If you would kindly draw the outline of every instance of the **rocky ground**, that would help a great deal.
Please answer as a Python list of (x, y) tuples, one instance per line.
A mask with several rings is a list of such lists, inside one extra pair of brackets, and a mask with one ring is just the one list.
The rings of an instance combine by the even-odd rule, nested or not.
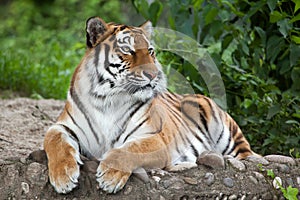
[[(276, 155), (270, 155), (260, 158), (251, 157), (243, 161), (239, 161), (229, 157), (223, 157), (217, 154), (209, 152), (202, 154), (198, 161), (198, 167), (181, 172), (171, 173), (160, 170), (150, 170), (145, 174), (137, 174), (131, 177), (124, 190), (114, 195), (107, 194), (97, 188), (95, 173), (98, 163), (95, 161), (85, 160), (85, 164), (81, 168), (81, 174), (78, 187), (72, 193), (65, 195), (57, 194), (48, 182), (47, 167), (47, 160), (42, 147), (43, 137), (46, 130), (55, 120), (64, 105), (63, 101), (49, 100), (34, 100), (22, 98), (7, 100), (0, 100), (0, 195), (0, 199), (98, 199), (214, 199), (226, 199), (230, 200), (239, 199), (284, 199), (282, 192), (270, 174), (271, 169), (284, 189), (290, 185), (294, 188), (300, 190), (300, 160)], [(296, 198), (300, 199), (299, 194)]]

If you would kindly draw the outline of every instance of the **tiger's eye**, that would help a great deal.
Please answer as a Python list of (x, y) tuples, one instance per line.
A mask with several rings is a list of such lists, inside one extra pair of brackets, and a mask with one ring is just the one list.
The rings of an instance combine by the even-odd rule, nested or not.
[(130, 52), (131, 50), (128, 46), (124, 46), (120, 48), (122, 49), (122, 51), (126, 52)]

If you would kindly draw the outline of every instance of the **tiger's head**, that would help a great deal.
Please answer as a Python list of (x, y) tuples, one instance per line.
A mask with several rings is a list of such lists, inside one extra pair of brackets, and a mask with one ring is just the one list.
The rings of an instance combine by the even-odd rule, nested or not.
[(166, 90), (166, 81), (160, 63), (156, 60), (154, 49), (150, 42), (150, 38), (152, 31), (152, 25), (149, 21), (138, 27), (129, 26), (112, 23), (107, 23), (98, 17), (94, 17), (87, 20), (86, 27), (86, 42), (88, 48), (86, 58), (88, 59), (87, 64), (88, 72), (91, 82), (90, 93), (95, 96), (110, 96), (118, 94), (125, 95), (129, 95), (133, 98), (144, 101), (153, 97), (157, 94)]

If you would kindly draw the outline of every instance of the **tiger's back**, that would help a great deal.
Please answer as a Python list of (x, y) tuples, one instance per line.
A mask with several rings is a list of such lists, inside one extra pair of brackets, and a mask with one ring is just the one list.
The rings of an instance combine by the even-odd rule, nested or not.
[(135, 169), (142, 167), (171, 169), (183, 163), (190, 163), (193, 167), (197, 158), (203, 151), (208, 150), (231, 155), (238, 158), (243, 158), (253, 154), (249, 144), (236, 123), (227, 113), (223, 111), (209, 98), (201, 95), (180, 95), (168, 92), (166, 88), (166, 81), (161, 67), (155, 56), (154, 49), (149, 40), (152, 29), (151, 23), (147, 22), (139, 27), (133, 27), (111, 23), (106, 23), (101, 19), (97, 17), (87, 20), (87, 51), (81, 62), (75, 71), (72, 79), (65, 107), (58, 120), (48, 131), (45, 137), (44, 145), (48, 160), (50, 182), (58, 192), (63, 193), (69, 192), (75, 187), (79, 175), (80, 153), (101, 160), (100, 164), (97, 170), (97, 180), (102, 189), (109, 192), (116, 192), (123, 188), (128, 178)]

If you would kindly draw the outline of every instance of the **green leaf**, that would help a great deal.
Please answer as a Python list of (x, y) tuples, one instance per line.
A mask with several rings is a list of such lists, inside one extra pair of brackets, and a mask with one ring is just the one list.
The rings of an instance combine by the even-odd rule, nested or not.
[(275, 175), (272, 169), (267, 169), (267, 175), (271, 177), (273, 180), (275, 177)]
[(285, 38), (286, 38), (289, 32), (292, 28), (292, 26), (289, 22), (288, 24), (288, 19), (285, 19), (278, 21), (277, 24), (279, 27), (279, 31), (284, 37)]
[(297, 44), (300, 44), (300, 37), (298, 36), (292, 35), (291, 38), (291, 40)]
[(270, 10), (272, 12), (275, 8), (278, 1), (279, 0), (268, 0), (267, 3)]
[(300, 46), (298, 45), (296, 45), (292, 43), (290, 45), (290, 65), (293, 66), (299, 63), (300, 59)]
[(298, 198), (297, 199), (298, 192), (299, 192), (297, 188), (293, 188), (292, 186), (288, 186), (286, 189), (286, 193), (284, 195), (285, 198), (289, 200), (297, 200)]
[(280, 20), (284, 18), (284, 17), (281, 13), (277, 11), (273, 11), (270, 15), (270, 21), (271, 23), (275, 23)]
[(295, 4), (294, 13), (298, 12), (297, 11), (300, 7), (300, 1), (298, 0), (292, 0)]
[(281, 106), (278, 104), (277, 104), (273, 106), (268, 109), (267, 119), (269, 120), (270, 119), (281, 111)]
[(261, 42), (263, 46), (264, 48), (266, 44), (266, 34), (264, 30), (260, 27), (257, 26), (253, 28), (255, 29), (255, 30), (258, 34), (261, 39)]
[(299, 14), (295, 16), (290, 19), (289, 23), (293, 23), (300, 20), (300, 12)]
[(151, 20), (154, 26), (155, 26), (162, 12), (163, 8), (163, 7), (162, 3), (158, 1), (154, 1), (150, 6), (148, 13), (149, 12), (150, 21)]
[(274, 35), (270, 37), (267, 42), (267, 60), (270, 60), (272, 64), (277, 57), (284, 45), (284, 39), (281, 37)]
[(213, 8), (210, 8), (208, 13), (206, 13), (205, 18), (205, 24), (207, 25), (213, 22), (218, 13), (219, 12), (217, 8), (211, 7)]

